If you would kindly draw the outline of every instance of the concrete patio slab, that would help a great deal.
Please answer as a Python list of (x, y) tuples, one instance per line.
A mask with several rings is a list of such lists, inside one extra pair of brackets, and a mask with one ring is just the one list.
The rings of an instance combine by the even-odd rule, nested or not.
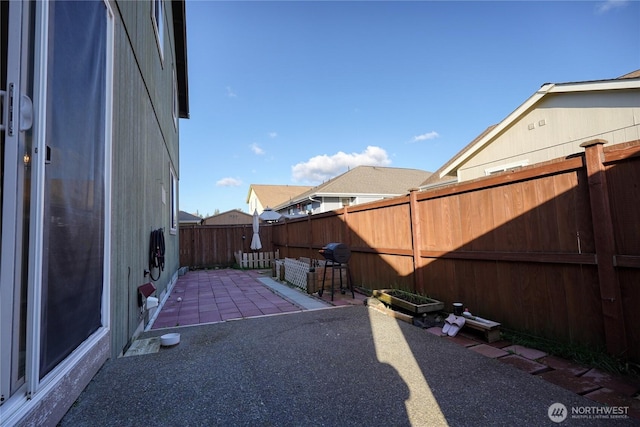
[(548, 366), (542, 364), (515, 354), (511, 354), (500, 358), (500, 361), (511, 365), (530, 374), (537, 374), (549, 370)]
[(503, 347), (502, 349), (508, 352), (516, 354), (530, 360), (536, 360), (543, 357), (547, 356), (547, 353), (539, 350), (533, 349), (519, 345), (510, 345), (512, 346)]
[(580, 376), (589, 370), (590, 368), (576, 364), (561, 358), (555, 356), (546, 356), (538, 360), (539, 362), (544, 364), (555, 370), (560, 370), (564, 371), (568, 374), (576, 376)]
[(601, 387), (588, 379), (581, 377), (577, 377), (566, 372), (553, 370), (554, 371), (545, 372), (538, 375), (545, 380), (581, 395), (594, 391)]
[(598, 369), (590, 369), (581, 377), (601, 386), (615, 391), (620, 394), (628, 396), (633, 396), (640, 390), (640, 386), (637, 382), (608, 373), (602, 371)]
[[(179, 328), (181, 341), (179, 345), (150, 354), (107, 361), (60, 423), (59, 427), (242, 425), (307, 426), (314, 425), (339, 426), (550, 425), (549, 408), (558, 401), (568, 408), (599, 404), (555, 385), (426, 332), (422, 329), (380, 313), (363, 305), (338, 309), (302, 311), (282, 316), (270, 316)], [(601, 420), (566, 419), (564, 426), (600, 426)], [(143, 334), (142, 339), (159, 336), (168, 330), (153, 330)], [(633, 425), (635, 420), (627, 419), (616, 425)]]
[(485, 344), (481, 344), (474, 346), (468, 348), (473, 351), (489, 358), (497, 358), (505, 356), (509, 354), (509, 353), (501, 349), (496, 348)]

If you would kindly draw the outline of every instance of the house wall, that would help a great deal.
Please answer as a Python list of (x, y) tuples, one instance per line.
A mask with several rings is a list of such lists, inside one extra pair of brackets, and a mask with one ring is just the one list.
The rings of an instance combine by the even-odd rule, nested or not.
[(257, 195), (253, 189), (251, 189), (250, 194), (248, 201), (249, 207), (249, 212), (254, 212), (254, 210), (257, 210), (259, 214), (264, 210), (264, 208)]
[(548, 95), (532, 110), (527, 113), (462, 166), (458, 172), (458, 181), (466, 181), (484, 176), (487, 169), (528, 161), (529, 165), (582, 152), (580, 144), (591, 139), (598, 138), (608, 140), (610, 145), (626, 141), (640, 139), (640, 94), (638, 90), (621, 91), (596, 93), (569, 93)]
[(171, 6), (166, 2), (164, 9), (164, 61), (160, 59), (151, 17), (151, 2), (116, 1), (113, 6), (116, 17), (115, 36), (113, 134), (112, 161), (112, 221), (111, 266), (112, 328), (111, 352), (113, 358), (123, 352), (148, 320), (148, 316), (138, 308), (138, 287), (152, 280), (144, 272), (149, 269), (149, 241), (151, 230), (163, 228), (166, 248), (164, 269), (155, 283), (157, 296), (162, 297), (176, 279), (179, 266), (179, 230), (171, 231), (171, 167), (179, 178), (178, 129), (172, 117), (174, 56)]
[(352, 206), (360, 204), (372, 202), (384, 199), (380, 196), (375, 196), (359, 195), (354, 197), (353, 196), (335, 197), (323, 197), (323, 203), (320, 210), (319, 208), (317, 212), (328, 212), (334, 210), (343, 208), (342, 199), (344, 198), (348, 198), (351, 200), (350, 205)]
[(353, 202), (352, 200), (352, 205), (367, 203), (375, 201), (382, 200), (383, 198), (384, 197), (376, 196), (357, 196)]
[[(360, 195), (358, 196), (329, 197), (325, 196), (321, 197), (317, 196), (311, 197), (315, 200), (322, 200), (320, 201), (308, 201), (299, 203), (295, 203), (287, 207), (278, 210), (280, 214), (302, 213), (306, 212), (308, 205), (311, 204), (311, 209), (313, 214), (317, 214), (339, 209), (343, 207), (342, 200), (343, 198), (347, 198), (351, 199), (350, 206), (381, 200), (383, 198), (379, 196), (372, 196)], [(299, 204), (300, 209), (296, 208)], [(289, 211), (293, 208), (293, 212)]]

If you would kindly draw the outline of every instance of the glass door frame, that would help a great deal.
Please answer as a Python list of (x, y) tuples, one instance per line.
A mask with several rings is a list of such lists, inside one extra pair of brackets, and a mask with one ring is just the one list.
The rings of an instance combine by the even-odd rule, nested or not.
[[(44, 215), (47, 105), (47, 85), (49, 45), (48, 40), (50, 2), (37, 0), (9, 1), (9, 31), (7, 55), (7, 82), (13, 83), (14, 129), (12, 135), (5, 128), (5, 150), (3, 154), (2, 211), (0, 241), (0, 359), (0, 402), (1, 424), (6, 421), (17, 420), (32, 407), (39, 405), (55, 385), (73, 370), (96, 344), (109, 335), (110, 326), (111, 238), (111, 182), (114, 39), (114, 13), (108, 0), (102, 0), (106, 10), (107, 32), (105, 114), (105, 133), (104, 268), (101, 312), (102, 326), (51, 371), (40, 380), (40, 358), (41, 328)], [(26, 312), (24, 376), (17, 381), (15, 377), (16, 329), (15, 299), (20, 297), (21, 283), (26, 283)], [(19, 152), (25, 132), (20, 130), (20, 106), (27, 106), (32, 99), (31, 147), (27, 153)], [(30, 189), (18, 188), (22, 176), (19, 169), (28, 163), (31, 170)], [(2, 125), (7, 124), (9, 93), (3, 100)], [(21, 197), (28, 194), (30, 204), (27, 223)], [(24, 87), (32, 88), (32, 93), (26, 94)], [(30, 100), (26, 100), (22, 95), (29, 95)], [(22, 253), (29, 257), (25, 261)]]
[(0, 365), (0, 389), (2, 404), (26, 386), (26, 354), (24, 362), (24, 372), (20, 368), (20, 342), (26, 340), (28, 326), (21, 324), (23, 318), (29, 319), (28, 310), (24, 313), (23, 287), (29, 284), (23, 261), (26, 228), (24, 214), (24, 206), (26, 195), (32, 189), (24, 188), (25, 176), (32, 160), (26, 151), (25, 143), (27, 126), (22, 124), (22, 109), (29, 106), (26, 96), (33, 96), (26, 91), (30, 86), (28, 71), (34, 53), (28, 51), (31, 44), (29, 19), (33, 4), (29, 2), (8, 2), (8, 12), (7, 55), (5, 59), (6, 71), (6, 90), (3, 96), (3, 134), (4, 140), (3, 167), (2, 237), (0, 267), (0, 290), (2, 297), (0, 301), (0, 345), (2, 358), (5, 362)]

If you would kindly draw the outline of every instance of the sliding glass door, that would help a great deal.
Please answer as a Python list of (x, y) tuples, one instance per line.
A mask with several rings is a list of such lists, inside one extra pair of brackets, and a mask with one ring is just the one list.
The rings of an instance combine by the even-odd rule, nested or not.
[(89, 1), (2, 1), (0, 7), (1, 63), (1, 174), (0, 237), (0, 405), (5, 405), (12, 397), (26, 399), (37, 392), (53, 371), (104, 324), (105, 256), (107, 134), (108, 57), (110, 14), (103, 0)]

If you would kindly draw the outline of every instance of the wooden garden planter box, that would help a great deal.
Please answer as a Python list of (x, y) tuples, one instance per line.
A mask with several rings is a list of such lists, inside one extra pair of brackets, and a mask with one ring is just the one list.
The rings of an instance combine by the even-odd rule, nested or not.
[[(325, 267), (321, 266), (315, 268), (315, 271), (307, 273), (307, 293), (312, 294), (318, 292), (322, 287), (322, 281)], [(340, 275), (342, 275), (342, 279), (343, 287), (348, 288), (348, 278), (346, 268), (332, 272), (335, 274), (334, 283), (334, 290), (340, 291)], [(326, 273), (324, 286), (324, 290), (331, 290), (332, 271), (330, 267)]]
[(385, 289), (381, 290), (373, 290), (373, 296), (385, 303), (402, 309), (414, 314), (419, 315), (431, 312), (439, 311), (444, 309), (444, 303), (440, 301), (404, 291), (391, 289)]

